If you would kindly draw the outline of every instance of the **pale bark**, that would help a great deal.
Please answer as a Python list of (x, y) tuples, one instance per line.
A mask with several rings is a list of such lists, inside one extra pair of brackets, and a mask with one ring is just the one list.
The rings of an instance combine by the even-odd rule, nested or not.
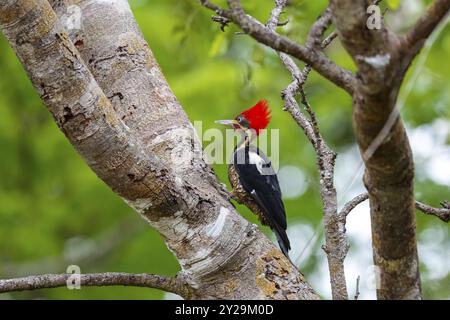
[(70, 32), (70, 37), (47, 0), (10, 0), (0, 3), (0, 27), (18, 56), (39, 94), (60, 128), (96, 174), (161, 233), (183, 268), (178, 278), (190, 286), (192, 298), (241, 298), (316, 299), (316, 295), (300, 273), (262, 233), (238, 214), (224, 195), (221, 187), (211, 169), (202, 159), (201, 147), (183, 110), (168, 86), (148, 46), (143, 39), (125, 0), (109, 1), (85, 1), (77, 2), (83, 10), (83, 27), (80, 33)]
[(65, 287), (69, 285), (73, 287), (77, 286), (81, 287), (96, 286), (130, 286), (150, 288), (154, 288), (174, 293), (186, 298), (190, 298), (190, 287), (183, 282), (176, 278), (159, 276), (150, 274), (136, 274), (109, 272), (110, 273), (83, 274), (75, 279), (73, 274), (49, 274), (4, 280), (0, 280), (0, 293), (16, 291), (32, 290), (50, 288)]

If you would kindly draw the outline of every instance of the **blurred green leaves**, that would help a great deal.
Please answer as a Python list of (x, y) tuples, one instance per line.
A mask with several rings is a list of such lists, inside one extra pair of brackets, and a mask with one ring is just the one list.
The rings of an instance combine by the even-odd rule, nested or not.
[(398, 9), (400, 5), (401, 1), (399, 0), (386, 0), (386, 3), (389, 9), (394, 10)]
[[(90, 243), (98, 243), (107, 230), (126, 230), (130, 219), (137, 225), (146, 224), (96, 177), (67, 141), (41, 103), (19, 63), (4, 38), (0, 35), (0, 277), (21, 276), (20, 272), (46, 273), (48, 265), (40, 262), (63, 257), (71, 240), (81, 238)], [(314, 227), (319, 224), (322, 216), (315, 159), (311, 146), (288, 113), (282, 111), (283, 104), (279, 94), (291, 81), (290, 75), (281, 65), (274, 52), (245, 35), (237, 34), (238, 29), (231, 25), (221, 32), (218, 24), (211, 22), (211, 13), (198, 5), (196, 1), (156, 0), (130, 0), (138, 22), (168, 81), (192, 121), (203, 121), (203, 130), (215, 127), (214, 120), (232, 117), (262, 98), (269, 100), (273, 114), (271, 127), (280, 129), (280, 164), (299, 167), (305, 174), (309, 188), (300, 197), (285, 200), (289, 223), (299, 222)], [(433, 47), (407, 101), (402, 113), (410, 128), (432, 122), (437, 118), (450, 119), (450, 65), (447, 61), (450, 54), (450, 29), (448, 25)], [(138, 229), (101, 257), (67, 263), (79, 263), (83, 272), (121, 271), (175, 274), (179, 267), (175, 259), (165, 246), (160, 236), (149, 227)], [(335, 150), (342, 152), (354, 144), (351, 117), (351, 99), (341, 90), (312, 71), (306, 87), (310, 103), (318, 115), (323, 135)], [(154, 290), (114, 287), (110, 288), (90, 288), (77, 291), (63, 289), (11, 294), (12, 298), (162, 298), (164, 293)], [(279, 27), (277, 31), (303, 43), (310, 26), (326, 5), (327, 0), (313, 1), (293, 0), (286, 9), (281, 19), (291, 21), (284, 27)], [(449, 196), (448, 186), (438, 185), (429, 178), (417, 180), (416, 191), (422, 201), (436, 204)], [(247, 11), (265, 22), (272, 7), (272, 1), (243, 1)], [(325, 52), (341, 66), (354, 70), (354, 64), (336, 40)], [(448, 275), (437, 285), (424, 283), (426, 298), (439, 298), (448, 295)], [(431, 228), (440, 222), (435, 219), (418, 215), (418, 229)], [(314, 254), (305, 264), (305, 276), (317, 267), (318, 260)], [(226, 165), (213, 165), (222, 182), (227, 182)], [(244, 207), (238, 205), (238, 210), (251, 221), (256, 223), (255, 216)], [(399, 1), (385, 1), (390, 9), (399, 11)], [(319, 243), (314, 244), (314, 250), (321, 254)], [(445, 240), (448, 247), (450, 239), (448, 232)], [(295, 246), (306, 245), (293, 240)], [(29, 264), (45, 266), (29, 268)], [(60, 266), (55, 272), (65, 272)], [(409, 81), (411, 70), (405, 81)]]

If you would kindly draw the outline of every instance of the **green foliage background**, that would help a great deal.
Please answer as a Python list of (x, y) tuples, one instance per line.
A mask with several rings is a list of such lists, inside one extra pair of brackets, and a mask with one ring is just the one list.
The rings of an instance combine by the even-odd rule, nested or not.
[[(2, 34), (0, 40), (0, 279), (38, 273), (64, 272), (68, 264), (78, 264), (84, 273), (109, 271), (142, 272), (173, 275), (180, 269), (176, 260), (166, 248), (160, 236), (150, 228), (97, 178), (63, 136), (46, 110)], [(193, 1), (161, 0), (130, 0), (132, 7), (139, 24), (173, 90), (192, 121), (202, 120), (204, 129), (216, 127), (213, 121), (233, 116), (263, 97), (271, 103), (273, 116), (272, 128), (280, 128), (280, 164), (297, 166), (307, 173), (309, 187), (301, 197), (285, 200), (290, 223), (297, 222), (315, 227), (321, 222), (321, 208), (313, 150), (288, 113), (282, 111), (280, 92), (290, 81), (290, 77), (271, 50), (258, 44), (246, 35), (235, 35), (236, 27), (227, 28), (224, 34), (210, 19), (211, 13)], [(448, 77), (450, 70), (450, 26), (447, 26), (434, 44), (419, 77), (406, 101), (402, 114), (410, 129), (432, 123), (439, 118), (449, 125), (450, 85)], [(312, 106), (317, 111), (323, 133), (327, 140), (339, 153), (354, 145), (351, 121), (351, 100), (345, 93), (313, 72), (308, 82), (307, 91)], [(165, 293), (157, 290), (137, 288), (105, 287), (70, 291), (65, 288), (0, 295), (0, 299), (48, 298), (77, 299), (91, 298), (104, 299), (162, 299)], [(302, 43), (309, 27), (325, 6), (326, 1), (309, 1), (293, 0), (283, 17), (292, 21), (279, 31)], [(418, 166), (416, 191), (421, 200), (437, 206), (440, 200), (449, 199), (449, 186), (434, 182)], [(423, 282), (425, 298), (450, 298), (450, 277), (448, 273), (439, 278)], [(436, 219), (418, 214), (418, 232), (439, 228), (443, 232), (442, 255), (449, 257), (450, 236), (447, 227)], [(248, 11), (263, 21), (267, 19), (273, 1), (243, 1)], [(354, 65), (336, 40), (326, 51), (338, 64), (354, 70)], [(317, 267), (318, 260), (313, 257), (303, 264), (302, 270), (306, 277)], [(226, 181), (226, 165), (216, 165), (215, 169), (221, 180)], [(253, 222), (257, 222), (245, 207), (239, 207), (240, 212)], [(422, 262), (422, 271), (433, 273), (433, 265)], [(324, 254), (318, 245), (314, 247), (318, 255)], [(388, 1), (394, 9), (398, 1)], [(409, 26), (407, 19), (400, 29)], [(397, 13), (388, 11), (387, 18)]]

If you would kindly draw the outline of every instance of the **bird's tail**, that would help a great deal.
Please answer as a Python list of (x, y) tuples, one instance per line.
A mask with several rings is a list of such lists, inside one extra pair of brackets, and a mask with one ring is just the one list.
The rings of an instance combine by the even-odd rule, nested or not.
[(290, 242), (287, 235), (286, 230), (278, 226), (274, 228), (273, 231), (275, 234), (279, 245), (281, 250), (285, 256), (290, 260), (288, 252), (291, 248), (290, 246)]

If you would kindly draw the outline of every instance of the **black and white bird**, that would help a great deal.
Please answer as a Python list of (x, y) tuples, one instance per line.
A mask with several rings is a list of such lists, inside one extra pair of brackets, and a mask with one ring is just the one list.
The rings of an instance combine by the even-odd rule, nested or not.
[(286, 233), (287, 225), (285, 209), (277, 176), (273, 168), (270, 160), (265, 156), (263, 152), (251, 143), (269, 123), (271, 118), (269, 106), (265, 100), (260, 100), (258, 103), (249, 109), (244, 111), (232, 120), (220, 120), (215, 122), (221, 124), (230, 125), (241, 134), (242, 138), (235, 148), (228, 171), (228, 175), (232, 188), (232, 198), (248, 207), (251, 211), (257, 215), (262, 224), (270, 227), (275, 234), (281, 250), (285, 256), (289, 258), (288, 253), (290, 249), (290, 242)]

